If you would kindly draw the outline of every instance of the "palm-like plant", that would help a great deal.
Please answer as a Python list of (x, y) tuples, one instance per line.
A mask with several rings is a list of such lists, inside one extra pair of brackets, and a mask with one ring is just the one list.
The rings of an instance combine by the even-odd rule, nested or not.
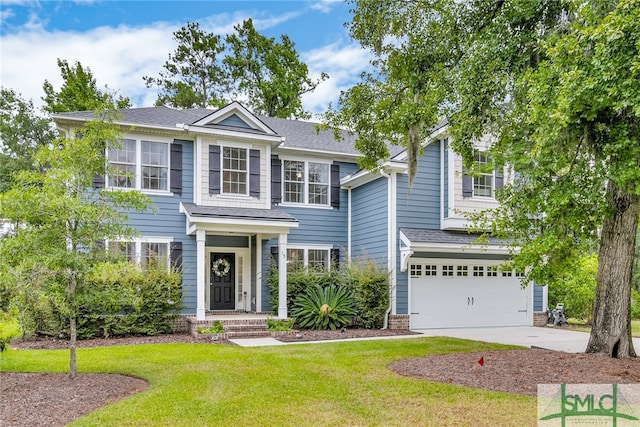
[(323, 330), (329, 329), (334, 330), (343, 326), (351, 322), (352, 318), (355, 314), (354, 300), (348, 289), (342, 286), (331, 285), (324, 288), (317, 286), (311, 287), (297, 297), (292, 310), (292, 316), (296, 318), (296, 322), (300, 326), (304, 328)]

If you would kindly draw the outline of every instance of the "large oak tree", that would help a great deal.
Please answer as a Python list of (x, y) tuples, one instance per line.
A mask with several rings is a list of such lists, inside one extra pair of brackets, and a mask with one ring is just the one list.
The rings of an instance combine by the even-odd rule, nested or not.
[(618, 357), (635, 356), (630, 329), (630, 295), (632, 266), (640, 204), (640, 3), (636, 0), (601, 1), (519, 0), (480, 0), (469, 2), (450, 0), (356, 0), (351, 35), (375, 53), (379, 75), (373, 75), (341, 96), (338, 107), (326, 116), (331, 124), (346, 126), (359, 133), (358, 145), (366, 155), (365, 164), (371, 166), (386, 153), (385, 140), (408, 146), (410, 172), (413, 176), (422, 141), (439, 118), (448, 117), (455, 150), (464, 155), (466, 166), (473, 167), (474, 142), (487, 133), (495, 138), (492, 155), (498, 165), (511, 165), (521, 177), (497, 195), (502, 207), (475, 218), (480, 228), (489, 226), (494, 234), (511, 237), (520, 250), (514, 253), (514, 263), (531, 267), (527, 278), (546, 285), (567, 272), (586, 251), (598, 250), (598, 273), (592, 332), (587, 351)]

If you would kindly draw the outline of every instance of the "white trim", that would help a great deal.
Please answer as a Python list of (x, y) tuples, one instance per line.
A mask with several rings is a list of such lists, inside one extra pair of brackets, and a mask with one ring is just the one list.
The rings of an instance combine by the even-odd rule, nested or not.
[(197, 136), (195, 143), (194, 168), (194, 187), (193, 202), (198, 205), (202, 205), (203, 175), (203, 157), (202, 155), (203, 141), (201, 136)]
[[(287, 268), (281, 268), (278, 269), (278, 318), (283, 319), (288, 318), (287, 303)], [(287, 234), (281, 233), (278, 237), (278, 266), (287, 266)]]
[(266, 209), (270, 209), (272, 204), (272, 171), (271, 160), (272, 150), (270, 145), (266, 147), (265, 154), (265, 164), (266, 174), (261, 174), (261, 179), (263, 175), (264, 176), (266, 187), (266, 197), (264, 201), (264, 206)]
[(315, 155), (319, 155), (323, 157), (330, 157), (334, 161), (345, 160), (349, 162), (353, 162), (356, 158), (361, 157), (361, 154), (352, 154), (340, 152), (324, 150), (313, 149), (296, 147), (289, 147), (283, 142), (278, 148), (277, 154), (280, 156), (286, 156), (288, 152), (299, 152), (302, 154), (292, 154), (295, 156), (304, 156), (310, 154)]
[(389, 268), (390, 276), (391, 296), (392, 310), (391, 314), (397, 314), (397, 261), (396, 257), (397, 227), (396, 211), (397, 185), (397, 173), (393, 170), (388, 181), (389, 189), (389, 245)]
[(194, 123), (195, 126), (204, 126), (208, 124), (218, 124), (234, 114), (238, 116), (254, 130), (259, 130), (272, 135), (276, 133), (253, 114), (245, 107), (237, 101), (235, 101), (217, 110), (212, 110), (210, 114), (206, 116)]
[(347, 257), (349, 264), (351, 263), (352, 241), (352, 189), (348, 187), (347, 192), (347, 197), (348, 201), (347, 206)]
[(262, 236), (260, 233), (256, 233), (256, 244), (255, 249), (256, 259), (251, 261), (253, 261), (256, 263), (256, 293), (255, 297), (257, 302), (255, 303), (257, 312), (262, 312), (262, 252)]
[[(205, 307), (209, 307), (205, 311), (211, 309), (211, 303), (210, 286), (211, 284), (209, 267), (210, 263), (210, 257), (212, 253), (234, 253), (235, 274), (234, 281), (234, 293), (233, 298), (235, 310), (245, 310), (250, 311), (251, 287), (251, 265), (249, 261), (251, 260), (251, 248), (226, 247), (210, 246), (205, 246)], [(239, 290), (238, 285), (238, 257), (243, 256), (243, 293), (247, 291), (247, 295), (240, 303), (238, 300), (238, 294)], [(246, 309), (248, 300), (249, 304), (249, 310)]]
[[(445, 179), (446, 179), (444, 171), (445, 171), (444, 166), (444, 161), (445, 147), (444, 140), (440, 140), (440, 220), (441, 228), (443, 228), (445, 217), (444, 213), (445, 205), (444, 201), (445, 185)], [(404, 272), (406, 270), (406, 266), (405, 268)], [(401, 264), (404, 265), (404, 262)]]
[(216, 140), (214, 144), (209, 144), (212, 145), (218, 145), (222, 148), (227, 147), (245, 149), (253, 149), (254, 145), (250, 143), (242, 142), (238, 142), (219, 139), (221, 140)]
[[(285, 207), (303, 207), (307, 208), (334, 209), (331, 205), (331, 166), (333, 162), (329, 160), (321, 159), (317, 160), (313, 159), (285, 156), (279, 156), (281, 163), (281, 192), (282, 200), (279, 205)], [(291, 202), (285, 201), (285, 166), (284, 164), (286, 161), (303, 163), (304, 167), (303, 175), (304, 179), (303, 183), (304, 187), (304, 202)], [(310, 184), (309, 179), (309, 163), (324, 165), (328, 167), (327, 174), (327, 204), (315, 204), (309, 202), (309, 188)]]
[[(220, 192), (217, 196), (223, 197), (242, 198), (251, 199), (250, 195), (250, 150), (251, 144), (234, 143), (228, 144), (225, 142), (219, 142), (217, 144), (220, 148), (220, 162), (219, 166), (220, 174)], [(245, 173), (245, 193), (224, 192), (224, 177), (225, 173), (224, 164), (224, 154), (225, 148), (230, 148), (245, 151), (245, 161), (246, 169), (244, 170), (227, 169), (227, 171)]]
[(206, 316), (206, 276), (205, 272), (207, 267), (206, 258), (206, 234), (204, 230), (196, 230), (196, 245), (197, 243), (196, 260), (197, 267), (196, 270), (196, 318), (199, 322), (205, 320)]

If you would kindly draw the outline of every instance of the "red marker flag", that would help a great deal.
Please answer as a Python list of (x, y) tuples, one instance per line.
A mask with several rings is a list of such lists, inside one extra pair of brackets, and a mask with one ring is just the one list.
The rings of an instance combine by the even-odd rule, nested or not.
[(478, 363), (480, 366), (484, 366), (484, 357), (481, 357), (478, 361)]

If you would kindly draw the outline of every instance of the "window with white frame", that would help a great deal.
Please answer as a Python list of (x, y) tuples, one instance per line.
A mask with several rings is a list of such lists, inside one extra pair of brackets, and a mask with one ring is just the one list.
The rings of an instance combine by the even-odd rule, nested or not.
[(248, 188), (247, 182), (248, 172), (248, 150), (245, 148), (227, 147), (223, 147), (222, 164), (222, 194), (246, 195)]
[(330, 267), (330, 248), (296, 247), (291, 247), (287, 249), (287, 256), (288, 270), (302, 267), (306, 267), (310, 269), (323, 270), (328, 270)]
[(107, 246), (109, 253), (117, 256), (121, 256), (129, 262), (136, 264), (145, 269), (169, 266), (170, 243), (169, 239), (145, 240), (138, 239), (133, 241), (109, 241)]
[(480, 171), (478, 175), (473, 177), (473, 196), (478, 197), (493, 197), (494, 181), (493, 171), (489, 172), (486, 172), (487, 168), (490, 164), (490, 159), (488, 153), (480, 151), (477, 151), (475, 157), (475, 161)]
[(484, 275), (484, 266), (473, 266), (473, 276), (476, 277), (483, 277)]
[(498, 266), (494, 265), (490, 266), (487, 266), (487, 276), (490, 277), (497, 277), (498, 275)]
[(330, 165), (325, 163), (321, 163), (291, 160), (284, 160), (283, 165), (283, 202), (288, 203), (318, 205), (329, 205), (330, 174)]
[(116, 188), (158, 191), (169, 191), (169, 143), (129, 138), (121, 141), (119, 147), (108, 150), (107, 158), (110, 168), (108, 176), (108, 187)]
[(460, 277), (464, 277), (468, 276), (468, 266), (464, 265), (461, 265), (457, 266), (457, 276)]

